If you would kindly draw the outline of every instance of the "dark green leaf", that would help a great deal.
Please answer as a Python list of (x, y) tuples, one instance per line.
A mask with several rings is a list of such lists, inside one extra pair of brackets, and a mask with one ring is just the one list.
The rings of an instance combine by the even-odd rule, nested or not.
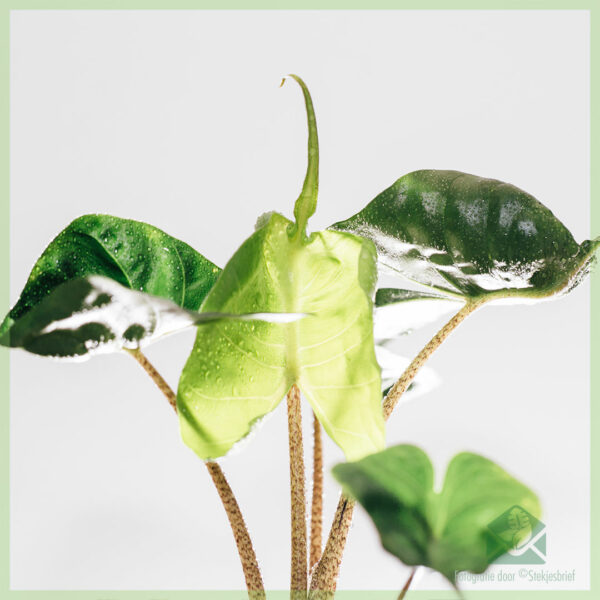
[(169, 300), (145, 293), (132, 290), (108, 278), (100, 276), (92, 276), (87, 278), (74, 278), (58, 286), (16, 322), (0, 339), (0, 344), (12, 347), (18, 347), (40, 355), (58, 358), (83, 359), (99, 353), (107, 353), (128, 349), (134, 349), (147, 344), (157, 338), (191, 326), (223, 320), (262, 320), (278, 322), (287, 322), (298, 319), (300, 315), (282, 314), (249, 314), (237, 315), (221, 313), (200, 313), (182, 308)]
[(500, 539), (488, 526), (512, 510), (519, 509), (521, 514), (536, 522), (541, 511), (537, 497), (525, 486), (488, 459), (472, 453), (460, 453), (453, 458), (448, 467), (442, 489), (439, 493), (435, 492), (433, 468), (426, 454), (414, 445), (399, 445), (369, 456), (357, 462), (337, 465), (332, 471), (346, 491), (360, 502), (372, 519), (379, 532), (383, 546), (408, 566), (424, 565), (436, 570), (454, 584), (458, 571), (482, 572), (500, 555), (523, 541), (522, 536), (514, 535)]
[(35, 264), (19, 300), (7, 316), (0, 327), (0, 336), (5, 336), (16, 322), (23, 317), (60, 285), (73, 279), (97, 275), (109, 278), (130, 289), (167, 299), (188, 310), (197, 310), (220, 273), (220, 269), (186, 244), (147, 224), (105, 215), (86, 215), (75, 220), (52, 241)]
[(352, 232), (375, 241), (381, 265), (404, 276), (450, 295), (472, 298), (487, 296), (491, 298), (521, 297), (535, 299), (569, 291), (586, 273), (600, 240), (586, 241), (578, 245), (568, 230), (548, 209), (530, 195), (512, 185), (455, 171), (422, 170), (407, 174), (378, 196), (360, 212), (347, 220), (333, 225), (333, 229)]

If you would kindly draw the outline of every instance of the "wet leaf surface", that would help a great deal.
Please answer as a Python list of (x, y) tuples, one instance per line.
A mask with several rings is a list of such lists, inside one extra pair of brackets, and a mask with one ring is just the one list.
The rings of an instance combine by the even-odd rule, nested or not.
[(377, 247), (379, 260), (382, 266), (405, 277), (452, 296), (474, 298), (487, 295), (491, 298), (542, 298), (572, 289), (586, 273), (600, 241), (596, 239), (578, 244), (565, 226), (543, 205), (532, 196), (514, 186), (500, 181), (454, 171), (423, 170), (408, 173), (379, 195), (361, 211), (349, 219), (335, 224), (330, 229), (352, 232), (372, 240)]

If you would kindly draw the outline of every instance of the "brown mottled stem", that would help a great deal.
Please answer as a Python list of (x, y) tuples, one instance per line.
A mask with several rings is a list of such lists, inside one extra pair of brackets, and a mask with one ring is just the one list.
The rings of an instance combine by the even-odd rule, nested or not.
[(323, 504), (323, 455), (321, 426), (319, 420), (313, 412), (313, 477), (311, 519), (310, 546), (309, 571), (312, 570), (321, 557), (322, 547)]
[(143, 368), (166, 398), (173, 409), (177, 412), (176, 395), (168, 384), (144, 354), (138, 349), (134, 350), (126, 350)]
[[(313, 573), (310, 588), (311, 592), (309, 596), (309, 600), (321, 600), (327, 598), (331, 598), (336, 589), (339, 570), (352, 516), (354, 506), (346, 496), (342, 495), (340, 499), (324, 552)], [(485, 298), (468, 301), (435, 335), (413, 360), (399, 379), (390, 390), (383, 402), (384, 419), (388, 419), (399, 400), (426, 361), (448, 336), (464, 319), (485, 302)], [(338, 515), (345, 505), (344, 517), (349, 521), (347, 527), (336, 526)]]
[(417, 570), (416, 568), (413, 568), (410, 575), (405, 584), (398, 597), (398, 600), (404, 600), (405, 597), (411, 585)]
[(309, 600), (332, 600), (335, 594), (336, 586), (346, 540), (351, 524), (355, 501), (342, 494), (339, 501), (322, 558), (317, 564), (311, 582)]
[(220, 466), (215, 462), (205, 462), (206, 466), (210, 474), (226, 512), (236, 543), (243, 569), (249, 597), (253, 600), (262, 600), (266, 598), (263, 582), (253, 546), (240, 509), (233, 492)]
[(287, 395), (290, 467), (291, 506), (291, 576), (290, 599), (295, 600), (305, 600), (308, 586), (307, 559), (307, 535), (304, 457), (302, 435), (302, 426), (300, 392), (297, 386), (293, 385)]
[[(249, 599), (254, 600), (262, 600), (266, 598), (261, 574), (251, 540), (242, 514), (234, 494), (220, 466), (215, 462), (205, 462), (206, 466), (219, 495), (231, 526), (244, 573)], [(169, 385), (140, 350), (127, 350), (148, 374), (167, 399), (172, 408), (177, 412), (176, 395)]]
[(466, 302), (462, 308), (442, 327), (413, 360), (398, 380), (389, 391), (383, 403), (383, 407), (384, 419), (388, 419), (401, 397), (415, 377), (422, 366), (455, 328), (470, 314), (485, 302), (485, 298), (478, 299)]

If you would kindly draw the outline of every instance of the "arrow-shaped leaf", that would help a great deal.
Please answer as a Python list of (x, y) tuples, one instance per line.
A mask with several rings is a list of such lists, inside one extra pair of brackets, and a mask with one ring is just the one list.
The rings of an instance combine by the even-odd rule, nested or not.
[(384, 548), (410, 566), (424, 565), (436, 570), (454, 584), (459, 571), (482, 572), (503, 553), (522, 541), (518, 535), (505, 536), (502, 543), (488, 526), (515, 508), (520, 509), (520, 514), (532, 521), (539, 519), (541, 509), (536, 495), (497, 465), (484, 457), (467, 452), (456, 455), (449, 464), (441, 492), (435, 492), (433, 467), (427, 455), (417, 447), (409, 445), (399, 445), (369, 456), (357, 462), (337, 465), (333, 470), (335, 476), (349, 494), (358, 500), (368, 513), (378, 530)]
[(577, 244), (571, 234), (552, 212), (533, 197), (515, 186), (501, 182), (455, 171), (422, 170), (405, 175), (378, 196), (361, 211), (349, 219), (335, 224), (332, 229), (351, 232), (369, 238), (376, 244), (381, 265), (404, 276), (453, 296), (472, 298), (486, 296), (490, 299), (507, 297), (536, 299), (570, 291), (587, 272), (600, 239)]
[(202, 306), (202, 311), (243, 313), (248, 312), (278, 312), (309, 313), (306, 318), (288, 325), (232, 322), (210, 324), (198, 330), (195, 346), (182, 373), (178, 393), (178, 405), (183, 439), (197, 454), (206, 459), (221, 456), (250, 432), (255, 423), (276, 407), (293, 384), (297, 384), (304, 393), (327, 432), (349, 457), (356, 458), (381, 449), (384, 444), (384, 428), (381, 404), (381, 379), (373, 347), (372, 298), (376, 274), (374, 248), (370, 241), (349, 234), (327, 231), (312, 234), (309, 238), (298, 235), (294, 223), (275, 213), (264, 226), (253, 234), (235, 253)]
[(40, 355), (57, 358), (86, 359), (96, 354), (139, 348), (162, 336), (190, 327), (221, 320), (261, 320), (275, 322), (291, 322), (303, 316), (288, 314), (244, 314), (200, 313), (182, 308), (169, 300), (129, 289), (106, 277), (92, 276), (87, 278), (75, 278), (61, 284), (16, 322), (0, 339), (0, 344), (12, 347), (18, 347)]
[[(60, 285), (75, 279), (96, 276), (106, 277), (131, 290), (166, 299), (185, 309), (196, 311), (220, 273), (220, 269), (186, 244), (147, 224), (105, 215), (86, 215), (75, 220), (52, 241), (35, 264), (19, 300), (4, 320), (0, 328), (0, 337), (6, 340), (22, 338), (29, 325), (20, 326), (17, 333), (12, 331), (16, 324), (45, 299)], [(72, 308), (85, 296), (86, 284), (81, 282), (68, 289), (77, 295), (71, 300)], [(59, 296), (67, 305), (66, 312), (70, 302), (64, 289)], [(46, 306), (32, 321), (36, 320), (48, 311), (50, 304)], [(58, 296), (50, 305), (56, 305)], [(140, 301), (136, 301), (135, 306), (140, 306)]]
[(254, 425), (277, 406), (292, 385), (297, 385), (304, 393), (325, 430), (350, 458), (358, 458), (384, 447), (384, 424), (381, 402), (381, 379), (373, 345), (373, 297), (376, 275), (376, 254), (372, 242), (350, 234), (327, 231), (307, 235), (307, 221), (316, 209), (319, 155), (317, 129), (312, 101), (307, 87), (299, 77), (291, 75), (299, 84), (304, 96), (309, 130), (307, 170), (302, 190), (294, 208), (295, 224), (277, 213), (263, 215), (259, 220), (256, 231), (235, 253), (203, 304), (202, 311), (229, 312), (276, 312), (309, 314), (305, 319), (286, 325), (231, 322), (206, 326), (198, 330), (196, 342), (180, 378), (177, 403), (183, 439), (202, 459), (216, 458), (228, 452), (234, 444), (249, 434)]

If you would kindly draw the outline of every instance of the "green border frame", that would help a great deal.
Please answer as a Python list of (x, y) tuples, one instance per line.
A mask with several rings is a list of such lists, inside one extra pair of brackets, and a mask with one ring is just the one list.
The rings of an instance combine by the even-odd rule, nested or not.
[[(591, 59), (590, 64), (591, 116), (590, 156), (591, 196), (600, 188), (600, 77), (600, 0), (576, 1), (560, 0), (386, 0), (306, 0), (302, 2), (289, 0), (137, 0), (0, 0), (0, 83), (2, 91), (0, 102), (0, 138), (2, 142), (0, 153), (0, 182), (4, 182), (0, 197), (0, 307), (9, 307), (9, 171), (9, 68), (10, 10), (111, 9), (115, 10), (242, 9), (446, 9), (472, 9), (485, 10), (522, 9), (586, 10), (590, 12)], [(209, 600), (247, 600), (247, 593), (243, 591), (15, 591), (9, 590), (10, 562), (9, 528), (9, 352), (1, 352), (0, 357), (0, 398), (2, 409), (0, 420), (0, 480), (3, 484), (0, 507), (0, 600)], [(590, 591), (545, 590), (541, 591), (468, 591), (465, 596), (474, 600), (514, 600), (518, 598), (532, 599), (589, 600), (600, 596), (600, 571), (592, 565), (600, 565), (600, 507), (593, 504), (600, 496), (600, 441), (594, 438), (594, 432), (600, 431), (596, 396), (600, 394), (600, 372), (591, 368), (591, 524)], [(600, 311), (593, 310), (600, 307), (600, 275), (597, 271), (591, 278), (591, 365), (597, 364), (600, 351)], [(341, 591), (336, 594), (336, 600), (396, 600), (398, 592)], [(406, 596), (415, 600), (455, 600), (459, 597), (452, 591), (412, 591)], [(600, 232), (600, 200), (591, 201), (591, 230)], [(268, 592), (269, 600), (289, 600), (289, 591)], [(594, 101), (599, 102), (594, 110)]]

